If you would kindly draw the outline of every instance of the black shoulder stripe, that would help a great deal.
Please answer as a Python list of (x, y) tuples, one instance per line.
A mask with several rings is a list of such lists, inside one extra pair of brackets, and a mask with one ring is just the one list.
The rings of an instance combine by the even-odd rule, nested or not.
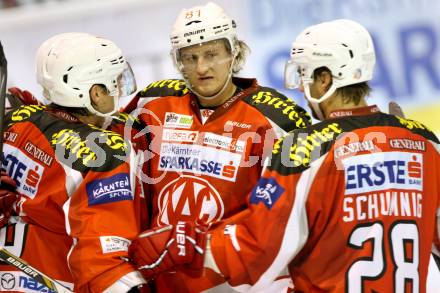
[(301, 129), (298, 129), (290, 132), (281, 138), (274, 144), (272, 161), (268, 169), (275, 169), (283, 175), (302, 172), (309, 168), (310, 164), (324, 155), (330, 150), (336, 139), (339, 135), (346, 131), (341, 124), (336, 122), (330, 123), (326, 121)]
[(396, 116), (391, 116), (390, 114), (390, 117), (394, 117), (394, 120), (395, 124), (391, 126), (403, 127), (407, 129), (416, 134), (420, 135), (428, 140), (430, 140), (438, 144), (440, 143), (439, 139), (436, 136), (432, 131), (432, 130), (423, 124), (417, 121), (400, 117)]
[(117, 125), (127, 125), (130, 127), (132, 127), (137, 130), (142, 130), (144, 127), (138, 118), (132, 115), (128, 114), (124, 112), (119, 112), (117, 116), (114, 118), (112, 123), (116, 124)]
[(277, 124), (281, 128), (286, 131), (290, 131), (296, 129), (303, 128), (311, 124), (311, 120), (310, 116), (302, 107), (298, 106), (295, 102), (273, 89), (268, 87), (261, 87), (259, 91), (255, 92), (250, 95), (243, 98), (243, 101), (254, 107), (268, 118)]
[(104, 130), (98, 127), (81, 123), (70, 123), (60, 119), (44, 111), (47, 107), (31, 105), (32, 106), (23, 106), (8, 114), (7, 118), (8, 128), (19, 122), (30, 122), (34, 124), (45, 137), (50, 144), (58, 161), (80, 172), (84, 173), (89, 170), (98, 171), (108, 171), (115, 168), (124, 162), (130, 150), (129, 145), (122, 136), (112, 131)]
[(186, 84), (183, 80), (175, 79), (170, 79), (166, 80), (162, 80), (154, 82), (148, 85), (148, 86), (138, 93), (138, 97), (152, 97), (173, 96), (182, 96), (189, 92), (189, 90), (186, 85)]
[(278, 140), (274, 145), (272, 161), (268, 169), (276, 169), (279, 173), (284, 174), (300, 173), (309, 168), (310, 164), (329, 152), (334, 144), (339, 135), (365, 128), (386, 126), (404, 128), (429, 140), (439, 143), (437, 137), (425, 126), (419, 122), (379, 112), (371, 115), (346, 117), (328, 120), (309, 126), (303, 129), (298, 129), (290, 132)]

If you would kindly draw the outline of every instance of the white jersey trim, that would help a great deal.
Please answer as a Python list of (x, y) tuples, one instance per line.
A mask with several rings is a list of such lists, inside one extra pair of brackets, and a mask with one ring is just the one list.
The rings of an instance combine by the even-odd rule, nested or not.
[(430, 140), (429, 141), (437, 151), (438, 154), (440, 154), (440, 144), (438, 144)]
[(104, 289), (103, 293), (118, 293), (127, 292), (134, 287), (136, 287), (146, 283), (146, 281), (142, 276), (140, 272), (136, 271), (132, 271), (122, 277), (110, 286), (105, 290)]
[(80, 172), (73, 169), (60, 161), (58, 161), (59, 163), (63, 168), (65, 172), (66, 176), (66, 188), (67, 194), (70, 198), (74, 192), (78, 189), (83, 180), (83, 178)]
[(272, 127), (275, 132), (277, 140), (283, 136), (288, 132), (286, 131), (279, 126), (273, 121), (266, 116), (265, 117), (268, 121)]

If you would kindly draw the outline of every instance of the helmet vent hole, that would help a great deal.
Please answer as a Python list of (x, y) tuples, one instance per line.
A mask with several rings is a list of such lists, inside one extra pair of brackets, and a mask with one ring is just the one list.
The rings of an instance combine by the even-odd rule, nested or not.
[(67, 71), (69, 71), (74, 67), (72, 66), (68, 68)]
[(64, 75), (63, 76), (63, 82), (67, 84), (68, 82), (68, 75), (66, 74)]
[(200, 39), (203, 40), (204, 38), (204, 36), (200, 36)]
[(354, 56), (352, 50), (349, 50), (350, 58), (354, 58), (352, 57)]
[(347, 47), (348, 47), (346, 44), (342, 43), (342, 46)]
[(101, 44), (101, 46), (106, 47), (108, 45), (106, 44)]
[(80, 94), (79, 97), (82, 98), (83, 96), (83, 94)]
[(187, 39), (187, 43), (191, 43), (191, 39)]

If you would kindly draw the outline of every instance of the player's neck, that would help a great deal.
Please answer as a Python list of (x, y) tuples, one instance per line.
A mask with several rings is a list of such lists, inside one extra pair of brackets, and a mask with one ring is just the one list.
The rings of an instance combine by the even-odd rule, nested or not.
[(104, 117), (96, 116), (98, 115), (86, 115), (74, 114), (82, 123), (87, 124), (91, 124), (102, 128), (105, 121)]
[(237, 88), (236, 87), (232, 82), (229, 82), (228, 84), (222, 91), (219, 95), (213, 98), (206, 98), (198, 96), (198, 99), (200, 104), (203, 108), (216, 107), (221, 105), (231, 98), (234, 94), (235, 93)]

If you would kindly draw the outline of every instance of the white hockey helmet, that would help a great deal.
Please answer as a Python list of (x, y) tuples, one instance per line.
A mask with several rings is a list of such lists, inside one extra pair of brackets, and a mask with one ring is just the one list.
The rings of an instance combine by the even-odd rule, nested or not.
[(183, 9), (178, 16), (174, 24), (170, 38), (172, 49), (171, 54), (174, 62), (179, 70), (182, 70), (182, 65), (179, 60), (179, 49), (186, 47), (211, 41), (221, 39), (226, 39), (230, 46), (232, 55), (235, 57), (238, 53), (239, 49), (237, 37), (235, 21), (226, 14), (222, 7), (212, 2), (210, 2), (203, 6), (198, 6), (188, 9)]
[[(375, 62), (375, 52), (371, 36), (365, 28), (360, 24), (354, 21), (346, 19), (340, 19), (328, 22), (325, 22), (309, 27), (302, 31), (293, 43), (291, 48), (290, 59), (286, 64), (284, 78), (286, 88), (296, 88), (302, 83), (306, 97), (318, 115), (320, 119), (324, 119), (318, 104), (330, 97), (337, 89), (349, 85), (364, 82), (372, 79)], [(330, 70), (333, 77), (332, 85), (327, 92), (320, 98), (311, 98), (309, 85), (313, 82), (313, 74), (316, 69), (321, 67), (326, 67)]]
[[(125, 61), (121, 51), (112, 41), (85, 33), (65, 33), (54, 36), (41, 45), (37, 52), (36, 58), (37, 70), (37, 81), (43, 87), (45, 98), (55, 104), (66, 107), (86, 108), (90, 113), (104, 117), (109, 116), (116, 112), (118, 107), (118, 98), (133, 93), (136, 89), (136, 83), (130, 65)], [(114, 99), (114, 109), (107, 113), (101, 113), (92, 106), (89, 91), (94, 84), (103, 84)]]

